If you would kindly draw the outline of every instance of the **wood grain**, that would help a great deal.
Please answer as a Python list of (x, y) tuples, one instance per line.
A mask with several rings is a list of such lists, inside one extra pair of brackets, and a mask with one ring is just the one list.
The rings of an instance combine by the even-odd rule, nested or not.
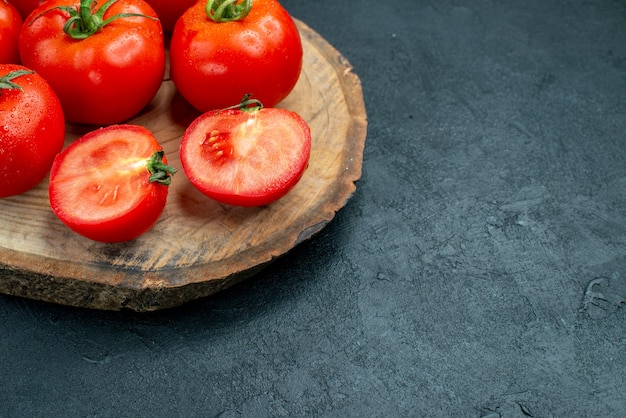
[[(117, 310), (124, 308), (140, 311), (150, 311), (176, 306), (188, 301), (215, 293), (253, 275), (275, 258), (282, 255), (323, 228), (346, 203), (355, 190), (355, 182), (360, 178), (367, 123), (360, 81), (342, 55), (303, 22), (297, 21), (304, 48), (303, 72), (294, 90), (279, 106), (298, 112), (310, 124), (313, 140), (310, 164), (301, 181), (286, 197), (268, 206), (259, 208), (241, 208), (219, 204), (198, 193), (182, 173), (178, 152), (179, 141), (187, 125), (199, 115), (178, 95), (172, 82), (166, 79), (157, 95), (148, 108), (129, 122), (149, 127), (163, 146), (170, 163), (180, 170), (173, 180), (165, 210), (153, 229), (134, 241), (118, 244), (102, 244), (81, 237), (68, 230), (50, 211), (47, 194), (47, 180), (25, 194), (0, 200), (0, 292), (8, 294), (86, 308)], [(95, 127), (68, 125), (66, 144)]]

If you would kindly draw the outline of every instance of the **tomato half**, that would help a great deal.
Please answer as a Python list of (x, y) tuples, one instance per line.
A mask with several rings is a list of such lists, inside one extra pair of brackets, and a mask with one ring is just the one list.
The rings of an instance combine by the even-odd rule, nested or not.
[(0, 64), (0, 198), (23, 193), (35, 187), (47, 174), (56, 155), (63, 147), (65, 135), (65, 122), (60, 102), (52, 89), (43, 78), (29, 69), (15, 64)]
[(0, 63), (19, 63), (18, 39), (22, 23), (22, 20), (18, 10), (10, 3), (6, 0), (0, 0)]
[(72, 143), (55, 158), (50, 174), (49, 197), (52, 210), (62, 222), (75, 232), (93, 240), (105, 242), (120, 242), (134, 239), (150, 229), (157, 221), (166, 203), (170, 178), (175, 170), (168, 166), (159, 144), (151, 132), (144, 127), (133, 125), (113, 125), (90, 132)]
[(208, 197), (226, 204), (242, 206), (262, 206), (273, 202), (287, 194), (300, 180), (308, 164), (311, 150), (311, 136), (309, 126), (297, 113), (278, 108), (263, 108), (259, 110), (230, 109), (205, 113), (192, 122), (183, 135), (180, 146), (180, 155), (183, 168), (191, 183)]
[[(288, 95), (297, 83), (301, 71), (303, 55), (302, 45), (298, 30), (292, 18), (277, 0), (248, 0), (237, 4), (243, 8), (245, 4), (253, 3), (248, 13), (238, 20), (218, 22), (209, 19), (206, 9), (207, 0), (200, 0), (180, 17), (174, 29), (170, 45), (170, 69), (171, 77), (181, 95), (193, 106), (201, 112), (224, 108), (238, 102), (244, 95), (249, 94), (260, 101), (268, 108), (274, 107)], [(212, 4), (223, 3), (219, 0), (214, 0)]]
[(140, 112), (154, 97), (161, 85), (165, 69), (165, 54), (162, 28), (153, 9), (142, 0), (117, 0), (106, 9), (102, 17), (106, 21), (115, 16), (119, 16), (83, 39), (74, 39), (72, 36), (81, 36), (78, 23), (69, 27), (71, 36), (63, 30), (71, 14), (79, 14), (77, 8), (87, 7), (93, 17), (110, 3), (97, 3), (93, 0), (50, 0), (37, 7), (29, 16), (22, 27), (19, 43), (20, 56), (23, 64), (41, 74), (50, 84), (60, 98), (67, 120), (73, 122), (100, 125), (106, 125), (125, 121)]

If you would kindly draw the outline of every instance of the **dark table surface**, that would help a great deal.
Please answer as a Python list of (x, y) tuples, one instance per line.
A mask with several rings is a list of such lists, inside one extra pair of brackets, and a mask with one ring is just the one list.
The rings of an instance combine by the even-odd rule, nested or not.
[(362, 81), (369, 122), (362, 177), (350, 202), (325, 229), (249, 280), (220, 294), (170, 310), (147, 314), (91, 311), (0, 295), (0, 416), (222, 416), (289, 416), (626, 417), (626, 2), (620, 0), (572, 1), (328, 0), (283, 0), (286, 9), (317, 31), (347, 58)]

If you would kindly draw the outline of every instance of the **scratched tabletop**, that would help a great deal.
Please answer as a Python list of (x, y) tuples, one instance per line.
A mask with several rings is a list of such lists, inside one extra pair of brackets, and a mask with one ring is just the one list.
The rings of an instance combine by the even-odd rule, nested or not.
[(361, 177), (351, 198), (328, 225), (244, 281), (221, 292), (173, 308), (149, 313), (99, 311), (0, 294), (0, 417), (62, 416), (67, 417), (297, 417), (626, 417), (626, 47), (626, 2), (614, 0), (530, 1), (322, 0), (281, 0), (286, 9), (341, 52), (361, 80), (368, 122)]

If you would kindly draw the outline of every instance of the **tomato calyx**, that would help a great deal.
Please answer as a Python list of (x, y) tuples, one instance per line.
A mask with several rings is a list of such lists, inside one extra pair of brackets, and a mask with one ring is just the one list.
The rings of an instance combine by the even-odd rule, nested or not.
[(208, 0), (206, 7), (207, 16), (215, 22), (218, 23), (228, 22), (240, 20), (246, 17), (252, 8), (252, 0), (245, 0), (239, 4), (237, 0)]
[(22, 86), (17, 84), (12, 81), (14, 79), (24, 75), (34, 74), (34, 71), (30, 70), (16, 70), (11, 72), (0, 78), (0, 93), (4, 89), (12, 89), (23, 90)]
[(177, 171), (174, 167), (170, 166), (163, 162), (164, 151), (160, 150), (155, 152), (148, 161), (147, 166), (150, 173), (149, 182), (154, 183), (158, 183), (167, 186), (171, 185), (171, 178)]
[(220, 111), (225, 111), (234, 109), (238, 109), (242, 111), (252, 113), (260, 110), (263, 108), (263, 104), (259, 100), (255, 99), (250, 99), (251, 95), (246, 93), (239, 104), (227, 107)]
[(119, 0), (109, 0), (97, 9), (97, 0), (81, 0), (79, 6), (58, 6), (44, 11), (40, 14), (34, 17), (29, 24), (31, 24), (42, 15), (53, 10), (61, 10), (69, 14), (69, 18), (65, 24), (63, 29), (65, 33), (73, 39), (78, 40), (85, 39), (99, 31), (114, 20), (121, 18), (136, 17), (143, 17), (154, 20), (159, 20), (153, 17), (137, 13), (120, 13), (110, 17), (105, 20), (104, 15), (109, 8)]

